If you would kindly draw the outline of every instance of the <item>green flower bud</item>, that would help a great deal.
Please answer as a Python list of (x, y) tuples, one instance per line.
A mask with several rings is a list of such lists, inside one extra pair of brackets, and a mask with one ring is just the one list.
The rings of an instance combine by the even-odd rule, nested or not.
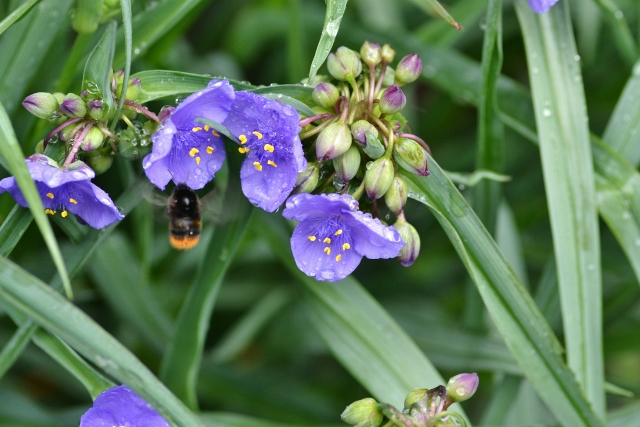
[(96, 31), (98, 27), (102, 12), (103, 4), (103, 0), (77, 0), (77, 6), (72, 17), (72, 28), (79, 33), (92, 33)]
[(354, 178), (360, 166), (361, 158), (360, 151), (355, 145), (351, 145), (347, 152), (338, 157), (333, 159), (333, 165), (336, 172), (336, 176), (340, 178), (345, 183), (349, 182), (350, 180)]
[(88, 101), (87, 105), (88, 109), (88, 113), (91, 118), (95, 120), (100, 120), (104, 118), (108, 112), (108, 108), (107, 104), (103, 102), (103, 99), (95, 98)]
[(116, 7), (120, 6), (120, 1), (118, 0), (104, 0), (104, 2), (105, 6), (111, 9)]
[(23, 107), (32, 114), (37, 117), (53, 121), (59, 117), (59, 113), (58, 113), (60, 106), (56, 97), (52, 94), (44, 92), (39, 92), (27, 96), (22, 103)]
[(403, 215), (399, 215), (397, 221), (393, 225), (399, 233), (406, 245), (400, 251), (398, 258), (401, 264), (406, 267), (410, 266), (415, 260), (419, 254), (420, 250), (420, 238), (415, 228), (407, 222)]
[(408, 193), (408, 186), (404, 180), (400, 176), (395, 176), (391, 185), (389, 189), (385, 194), (384, 199), (387, 206), (394, 214), (398, 215), (403, 209), (407, 201)]
[(353, 123), (352, 123), (350, 128), (353, 139), (357, 142), (362, 146), (367, 145), (366, 132), (371, 132), (376, 138), (378, 135), (378, 131), (376, 127), (369, 122), (365, 120), (359, 120)]
[(395, 141), (393, 150), (394, 152), (394, 158), (400, 167), (414, 174), (422, 176), (429, 176), (427, 151), (416, 141), (406, 138), (400, 138)]
[(385, 73), (382, 84), (382, 87), (388, 87), (394, 84), (395, 76), (395, 70), (391, 67), (388, 66), (385, 71)]
[(114, 90), (115, 95), (119, 98), (121, 96), (122, 92), (123, 85), (124, 79), (124, 70), (118, 70), (113, 73), (112, 80), (112, 85), (114, 80), (115, 82), (115, 92)]
[(312, 92), (312, 97), (315, 103), (325, 108), (329, 109), (333, 108), (340, 95), (338, 90), (333, 84), (329, 83), (318, 83), (314, 88)]
[(377, 402), (371, 398), (365, 398), (348, 405), (341, 415), (341, 419), (346, 423), (355, 427), (379, 427), (383, 420), (383, 415), (377, 406)]
[(376, 43), (372, 43), (368, 41), (365, 41), (362, 46), (360, 50), (360, 55), (364, 63), (370, 66), (376, 66), (381, 62), (382, 58), (382, 54), (380, 45)]
[(322, 130), (318, 136), (316, 142), (316, 154), (318, 159), (322, 161), (333, 159), (345, 153), (351, 145), (352, 137), (348, 126), (342, 122), (338, 121), (329, 125)]
[(93, 126), (85, 136), (81, 143), (80, 148), (84, 151), (92, 151), (100, 147), (104, 141), (104, 135), (100, 129), (96, 126)]
[(392, 62), (394, 60), (396, 53), (388, 44), (386, 44), (382, 46), (381, 52), (382, 60), (383, 62), (388, 64)]
[(447, 391), (447, 400), (453, 402), (460, 402), (468, 399), (473, 396), (479, 385), (479, 379), (477, 374), (473, 373), (464, 373), (455, 376), (450, 379), (446, 387)]
[(352, 50), (345, 47), (341, 47), (337, 49), (336, 53), (330, 53), (327, 60), (327, 67), (330, 74), (338, 80), (343, 81), (347, 80), (351, 77), (354, 78), (360, 75), (362, 71), (362, 63), (357, 53)]
[(382, 157), (369, 163), (364, 177), (365, 189), (369, 198), (372, 199), (379, 199), (388, 191), (393, 181), (395, 172), (393, 163), (391, 159), (387, 157)]
[(73, 123), (63, 128), (59, 133), (60, 139), (63, 141), (69, 141), (71, 135), (76, 128), (79, 124), (80, 123)]
[(319, 178), (319, 168), (317, 163), (309, 162), (306, 170), (298, 174), (295, 186), (292, 194), (303, 193), (308, 193), (312, 192), (316, 188)]
[(128, 100), (132, 101), (136, 101), (138, 98), (141, 92), (141, 83), (139, 79), (137, 78), (130, 78), (129, 82), (125, 97)]
[(34, 149), (34, 153), (41, 154), (43, 154), (45, 149), (44, 144), (44, 140), (40, 140), (36, 145)]
[(414, 53), (406, 56), (400, 61), (396, 69), (395, 76), (395, 83), (399, 85), (403, 85), (414, 81), (420, 76), (422, 69), (422, 62), (419, 56)]
[(66, 95), (60, 92), (56, 92), (52, 94), (55, 97), (59, 104), (63, 104), (62, 103), (64, 100), (65, 96)]
[(406, 397), (404, 403), (404, 410), (410, 409), (413, 404), (420, 402), (426, 401), (429, 389), (423, 388), (413, 388)]
[(392, 115), (401, 110), (406, 104), (406, 97), (401, 89), (398, 85), (391, 85), (383, 91), (379, 104), (380, 111), (384, 114), (388, 115)]
[(119, 154), (124, 158), (128, 160), (136, 160), (143, 157), (151, 151), (151, 145), (148, 138), (142, 137), (131, 129), (127, 128), (120, 133), (119, 137), (118, 146), (117, 144)]
[(67, 116), (71, 118), (84, 117), (87, 113), (87, 107), (83, 99), (79, 96), (72, 93), (70, 93), (65, 96), (63, 101), (60, 105), (61, 111)]
[(113, 156), (109, 154), (103, 152), (101, 150), (91, 152), (87, 158), (85, 159), (85, 163), (91, 167), (97, 175), (107, 171), (111, 166), (113, 162)]

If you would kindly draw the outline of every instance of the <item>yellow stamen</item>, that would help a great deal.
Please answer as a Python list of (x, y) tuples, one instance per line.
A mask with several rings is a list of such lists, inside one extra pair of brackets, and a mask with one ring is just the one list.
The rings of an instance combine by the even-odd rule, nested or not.
[(193, 148), (189, 151), (189, 155), (192, 157), (194, 157), (198, 152), (199, 154), (199, 150), (198, 149), (194, 147), (195, 148)]
[(212, 134), (217, 137), (221, 136), (220, 135), (216, 130), (212, 130)]
[(241, 144), (246, 144), (247, 140), (247, 137), (244, 135), (239, 135), (239, 140)]
[(262, 171), (262, 166), (258, 161), (254, 161), (256, 162), (253, 162), (253, 164), (256, 170), (258, 171)]
[(249, 152), (250, 150), (250, 148), (246, 147), (239, 147), (238, 150), (241, 154), (244, 154)]
[(192, 132), (196, 132), (202, 130), (202, 127), (193, 127), (192, 130)]
[(45, 209), (45, 213), (49, 215), (54, 215), (55, 213), (56, 212), (50, 209)]
[(46, 194), (47, 197), (51, 199), (55, 198), (54, 197), (54, 195), (50, 192)]
[(264, 150), (267, 151), (271, 152), (272, 154), (274, 151), (274, 146), (270, 144), (265, 144), (264, 146)]
[(336, 261), (340, 261), (342, 257), (340, 253), (339, 255), (337, 255), (335, 259)]
[(329, 247), (325, 247), (327, 248), (324, 248), (324, 252), (328, 255), (330, 255), (331, 251)]
[(345, 250), (347, 250), (351, 248), (350, 244), (349, 243), (345, 243), (342, 245), (342, 249)]
[(261, 140), (263, 137), (263, 136), (260, 132), (256, 131), (255, 131), (251, 133), (253, 133), (253, 135), (254, 135), (259, 139), (257, 140)]
[(199, 164), (201, 160), (201, 159), (199, 156), (195, 158), (196, 164), (199, 165)]
[(316, 236), (311, 236), (313, 235), (309, 236), (308, 235), (308, 239), (313, 242), (314, 241), (316, 241)]
[(276, 163), (271, 160), (268, 160), (267, 163), (272, 166), (275, 167), (277, 167)]
[(208, 132), (210, 130), (210, 126), (209, 125), (205, 125), (204, 128), (204, 130)]
[(64, 218), (67, 217), (68, 214), (66, 210), (64, 210), (61, 212), (61, 216)]
[(71, 198), (70, 197), (69, 201), (74, 204), (77, 204), (77, 201), (75, 199)]
[(337, 235), (341, 235), (343, 232), (343, 230), (342, 229), (338, 229), (335, 233), (336, 237)]
[(331, 239), (328, 237), (326, 237), (323, 241), (323, 243), (331, 243)]
[(212, 153), (214, 150), (214, 148), (210, 146), (207, 146), (206, 150), (207, 154), (212, 154)]

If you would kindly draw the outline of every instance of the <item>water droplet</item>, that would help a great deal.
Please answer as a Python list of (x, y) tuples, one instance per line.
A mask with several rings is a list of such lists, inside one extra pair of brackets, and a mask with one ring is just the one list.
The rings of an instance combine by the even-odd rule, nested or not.
[(581, 58), (579, 54), (578, 56), (577, 53), (574, 57), (575, 62), (576, 61), (580, 61)]
[(140, 50), (139, 48), (135, 48), (133, 52), (135, 55), (139, 55), (140, 54)]
[(533, 75), (534, 74), (538, 74), (539, 73), (539, 69), (536, 67), (535, 66), (532, 70)]
[(623, 211), (622, 216), (623, 219), (627, 220), (631, 219), (631, 215), (629, 211)]
[(544, 117), (550, 117), (552, 115), (552, 111), (550, 109), (546, 108), (544, 109), (543, 109), (542, 113)]
[(617, 10), (615, 13), (616, 20), (617, 19), (623, 19), (624, 15), (622, 11), (621, 10)]

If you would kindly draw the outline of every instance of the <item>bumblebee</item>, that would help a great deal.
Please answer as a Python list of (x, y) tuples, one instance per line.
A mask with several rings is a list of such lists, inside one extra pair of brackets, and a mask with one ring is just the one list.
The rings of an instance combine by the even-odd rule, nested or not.
[(165, 214), (170, 218), (169, 229), (169, 240), (172, 247), (179, 250), (187, 250), (196, 246), (199, 241), (202, 229), (201, 214), (201, 203), (196, 193), (188, 186), (184, 184), (177, 184), (167, 202)]

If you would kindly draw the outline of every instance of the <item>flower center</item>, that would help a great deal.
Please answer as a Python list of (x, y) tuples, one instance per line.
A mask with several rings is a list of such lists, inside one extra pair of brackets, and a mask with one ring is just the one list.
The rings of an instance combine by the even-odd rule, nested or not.
[(340, 226), (336, 224), (332, 224), (327, 227), (322, 227), (324, 230), (319, 230), (315, 233), (308, 236), (308, 240), (323, 245), (323, 252), (328, 256), (333, 256), (335, 261), (337, 262), (341, 261), (343, 255), (346, 251), (351, 249), (350, 243), (346, 241), (347, 237), (342, 228), (337, 228)]
[(275, 146), (269, 143), (262, 143), (263, 138), (263, 134), (257, 131), (253, 131), (249, 136), (242, 134), (238, 136), (241, 146), (237, 149), (241, 154), (245, 154), (251, 151), (251, 149), (256, 149), (258, 158), (258, 159), (252, 163), (255, 169), (260, 172), (263, 170), (263, 164), (266, 163), (266, 165), (277, 168), (277, 164), (274, 160), (273, 154), (276, 150)]
[[(196, 126), (191, 129), (192, 132), (197, 134), (202, 137), (208, 136), (209, 133), (217, 137), (221, 136), (216, 130), (205, 124), (204, 127)], [(196, 165), (199, 165), (201, 161), (201, 157), (199, 156), (200, 150), (194, 147), (188, 152), (190, 157), (194, 158)], [(214, 149), (213, 145), (208, 145), (205, 150), (206, 154), (210, 155), (213, 153)]]

